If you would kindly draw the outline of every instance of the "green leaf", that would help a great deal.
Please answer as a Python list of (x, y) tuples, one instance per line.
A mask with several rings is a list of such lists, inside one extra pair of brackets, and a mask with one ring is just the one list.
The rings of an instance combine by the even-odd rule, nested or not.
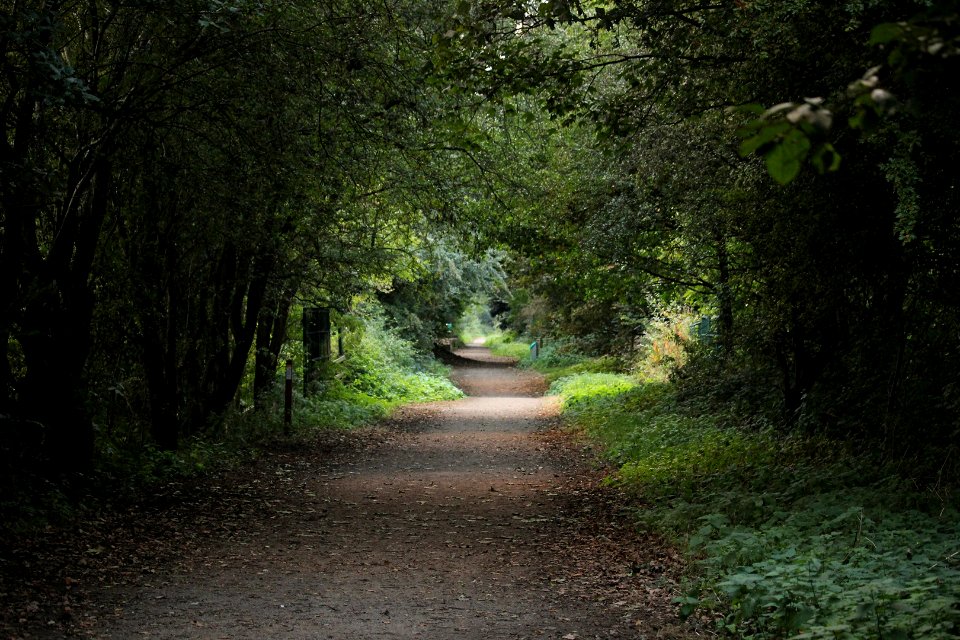
[(760, 116), (767, 110), (764, 106), (758, 103), (750, 103), (726, 108), (729, 113), (741, 113)]
[(830, 143), (825, 143), (817, 147), (811, 158), (811, 162), (819, 174), (836, 171), (839, 167), (841, 162), (841, 157)]
[(741, 157), (745, 157), (753, 153), (763, 146), (772, 142), (782, 134), (787, 132), (792, 128), (790, 124), (785, 122), (781, 122), (763, 127), (756, 135), (743, 141), (740, 146), (739, 152)]
[(687, 596), (685, 597), (677, 597), (672, 600), (676, 604), (681, 604), (679, 614), (682, 619), (686, 619), (695, 612), (701, 601), (696, 597)]
[(876, 26), (872, 29), (869, 44), (874, 45), (885, 44), (901, 38), (904, 31), (903, 25), (896, 23), (883, 23)]
[(802, 629), (816, 614), (815, 610), (806, 606), (801, 606), (794, 611), (791, 611), (786, 617), (786, 625), (789, 630), (793, 632), (796, 632)]
[(766, 154), (765, 159), (768, 172), (780, 185), (785, 185), (792, 181), (799, 173), (803, 163), (812, 147), (809, 139), (801, 130), (793, 129), (784, 139)]

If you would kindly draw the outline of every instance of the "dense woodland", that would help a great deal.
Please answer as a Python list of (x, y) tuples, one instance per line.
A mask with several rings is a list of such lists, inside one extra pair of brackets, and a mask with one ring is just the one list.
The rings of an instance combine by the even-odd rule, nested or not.
[(825, 430), (896, 451), (933, 444), (947, 449), (956, 441), (958, 241), (956, 187), (956, 12), (952, 3), (708, 2), (540, 3), (536, 9), (508, 3), (14, 2), (3, 18), (2, 345), (0, 397), (6, 456), (39, 456), (57, 470), (88, 467), (104, 430), (149, 428), (148, 442), (173, 450), (183, 436), (207, 429), (243, 394), (258, 397), (273, 387), (293, 305), (320, 304), (348, 311), (360, 296), (380, 298), (410, 338), (427, 345), (476, 293), (495, 290), (505, 254), (518, 287), (543, 307), (540, 332), (577, 336), (589, 351), (618, 354), (631, 349), (648, 321), (675, 304), (715, 318), (716, 342), (689, 370), (718, 394), (743, 396), (753, 410), (780, 411), (785, 428)]
[[(446, 235), (471, 174), (451, 132), (456, 101), (440, 100), (440, 87), (426, 78), (423, 64), (440, 12), (420, 2), (405, 6), (324, 3), (84, 2), (16, 2), (3, 18), (3, 337), (2, 398), (5, 452), (42, 460), (54, 471), (87, 468), (94, 459), (98, 439), (123, 430), (147, 430), (142, 442), (173, 450), (184, 436), (210, 429), (243, 392), (257, 398), (273, 387), (293, 305), (317, 305), (349, 310), (354, 297), (392, 290), (392, 283), (428, 280), (439, 259), (455, 260), (467, 270), (484, 260), (462, 256)], [(435, 315), (424, 295), (427, 323)]]
[(285, 358), (301, 361), (299, 313), (306, 306), (329, 306), (356, 359), (327, 391), (349, 401), (365, 383), (375, 396), (374, 353), (360, 343), (365, 330), (418, 350), (403, 366), (431, 371), (429, 349), (471, 305), (488, 304), (504, 327), (631, 368), (665, 317), (707, 318), (700, 339), (686, 337), (684, 364), (669, 375), (675, 392), (784, 442), (800, 434), (850, 445), (940, 488), (955, 485), (960, 453), (960, 175), (957, 170), (960, 99), (960, 6), (927, 0), (621, 0), (603, 1), (329, 0), (8, 0), (0, 13), (0, 346), (0, 476), (10, 491), (36, 491), (39, 482), (90, 477), (125, 459), (130, 466), (257, 423), (279, 429), (276, 401)]

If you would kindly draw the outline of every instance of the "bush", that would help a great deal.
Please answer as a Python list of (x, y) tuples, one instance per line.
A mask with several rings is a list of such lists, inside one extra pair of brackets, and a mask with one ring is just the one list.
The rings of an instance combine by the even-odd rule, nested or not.
[(539, 355), (535, 363), (537, 368), (570, 367), (587, 361), (591, 358), (578, 350), (576, 342), (572, 340), (556, 339), (550, 339), (546, 344), (539, 352)]
[(514, 358), (521, 364), (529, 363), (530, 359), (530, 345), (533, 341), (517, 336), (511, 332), (499, 332), (486, 336), (485, 345), (490, 348), (491, 352), (497, 356)]
[(588, 412), (596, 413), (599, 408), (601, 412), (610, 408), (602, 400), (620, 396), (636, 387), (638, 383), (632, 377), (622, 374), (600, 373), (584, 373), (559, 379), (552, 384), (548, 393), (560, 397), (563, 410), (576, 415)]
[(872, 459), (856, 455), (837, 442), (805, 436), (787, 437), (762, 423), (742, 424), (736, 411), (719, 411), (715, 402), (696, 402), (677, 394), (675, 386), (661, 382), (638, 383), (634, 378), (611, 375), (578, 375), (556, 381), (550, 391), (561, 396), (566, 417), (603, 444), (608, 459), (618, 467), (611, 480), (635, 495), (647, 506), (636, 510), (638, 521), (675, 538), (687, 551), (694, 570), (688, 595), (677, 600), (685, 616), (700, 608), (712, 610), (720, 632), (743, 637), (948, 639), (960, 633), (960, 516), (943, 487), (924, 492)]
[(332, 372), (339, 380), (325, 383), (323, 395), (332, 399), (344, 399), (361, 404), (366, 403), (357, 394), (376, 400), (385, 402), (388, 408), (403, 403), (453, 399), (462, 396), (462, 392), (453, 385), (446, 376), (447, 370), (429, 356), (417, 352), (412, 343), (387, 327), (381, 315), (372, 314), (366, 321), (362, 331), (356, 332), (348, 342), (345, 361)]

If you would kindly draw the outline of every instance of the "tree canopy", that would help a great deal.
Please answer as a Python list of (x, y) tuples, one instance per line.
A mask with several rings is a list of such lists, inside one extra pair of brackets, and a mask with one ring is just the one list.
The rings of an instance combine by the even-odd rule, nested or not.
[(701, 346), (683, 374), (720, 399), (749, 395), (751, 408), (784, 426), (874, 439), (892, 450), (956, 442), (960, 346), (957, 336), (960, 246), (956, 201), (957, 4), (888, 0), (834, 3), (819, 0), (707, 2), (676, 0), (436, 2), (109, 1), (65, 2), (16, 1), (0, 15), (0, 223), (0, 402), (6, 450), (59, 470), (88, 466), (107, 424), (134, 424), (158, 447), (173, 449), (183, 437), (210, 429), (252, 382), (254, 397), (272, 388), (295, 308), (309, 304), (348, 310), (359, 298), (378, 299), (407, 336), (425, 348), (481, 293), (540, 307), (537, 331), (581, 337), (585, 349), (617, 354), (631, 351), (653, 319), (676, 304), (713, 319), (717, 339)]
[(956, 4), (895, 2), (559, 2), (528, 5), (458, 4), (439, 48), (456, 77), (472, 77), (472, 91), (495, 100), (521, 93), (529, 98), (528, 118), (563, 127), (549, 153), (567, 163), (537, 205), (515, 210), (517, 228), (536, 225), (541, 233), (533, 247), (517, 237), (509, 243), (528, 258), (522, 267), (528, 281), (556, 312), (556, 330), (577, 335), (605, 333), (595, 347), (615, 351), (614, 340), (631, 341), (660, 306), (678, 302), (715, 319), (716, 339), (685, 372), (723, 396), (737, 395), (748, 371), (750, 388), (768, 390), (757, 410), (780, 416), (784, 425), (880, 439), (890, 449), (955, 441), (955, 340), (943, 329), (956, 323), (954, 251), (956, 174), (948, 168), (959, 141), (948, 122), (957, 105)]

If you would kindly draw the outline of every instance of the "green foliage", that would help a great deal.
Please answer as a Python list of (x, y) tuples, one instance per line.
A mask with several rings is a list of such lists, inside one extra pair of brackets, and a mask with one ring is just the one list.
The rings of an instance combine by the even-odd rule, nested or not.
[(306, 427), (347, 428), (357, 426), (385, 416), (395, 407), (401, 404), (460, 398), (463, 393), (448, 380), (446, 369), (427, 356), (417, 351), (412, 342), (400, 336), (399, 330), (387, 327), (383, 315), (375, 307), (365, 309), (360, 326), (355, 325), (346, 341), (344, 362), (331, 366), (326, 379), (320, 384), (319, 393), (304, 400), (296, 421)]
[(809, 99), (801, 104), (785, 103), (764, 111), (759, 119), (751, 121), (742, 127), (739, 132), (745, 139), (740, 146), (740, 155), (744, 157), (757, 153), (763, 155), (768, 173), (782, 186), (796, 179), (808, 158), (820, 174), (840, 169), (840, 157), (831, 143), (825, 141), (825, 135), (832, 125), (833, 115), (829, 110), (822, 107), (821, 99)]
[(539, 350), (539, 354), (533, 365), (539, 370), (566, 367), (570, 367), (584, 363), (589, 359), (587, 355), (578, 350), (578, 343), (574, 340), (559, 338), (549, 338)]
[(390, 290), (379, 292), (378, 298), (395, 326), (421, 350), (429, 350), (437, 338), (449, 335), (447, 324), (453, 324), (463, 317), (468, 308), (476, 311), (476, 300), (504, 291), (505, 284), (501, 253), (490, 250), (477, 257), (468, 255), (449, 240), (432, 239), (427, 245), (419, 249), (408, 265), (410, 272), (393, 276)]
[(691, 546), (707, 557), (703, 562), (707, 574), (720, 577), (714, 588), (732, 608), (725, 621), (743, 635), (758, 631), (791, 637), (814, 638), (861, 638), (865, 637), (954, 638), (960, 629), (960, 565), (955, 561), (960, 530), (957, 512), (934, 514), (888, 507), (898, 496), (887, 487), (865, 487), (853, 489), (835, 489), (816, 496), (794, 497), (770, 491), (752, 496), (772, 506), (770, 519), (750, 526), (733, 525), (722, 517), (704, 517)]
[(458, 320), (454, 323), (453, 332), (463, 344), (470, 344), (477, 338), (485, 339), (489, 336), (497, 335), (497, 331), (494, 326), (494, 321), (489, 309), (489, 298), (487, 296), (474, 299), (466, 308)]
[[(525, 137), (507, 126), (490, 135), (520, 139), (510, 192), (522, 194), (507, 213), (481, 227), (514, 250), (510, 328), (528, 335), (576, 335), (586, 355), (608, 354), (632, 360), (661, 309), (679, 307), (716, 320), (713, 343), (700, 349), (685, 376), (721, 400), (735, 396), (761, 419), (845, 439), (857, 437), (890, 455), (922, 459), (956, 441), (957, 340), (942, 331), (960, 319), (957, 291), (957, 174), (946, 170), (959, 148), (954, 121), (958, 103), (957, 2), (848, 2), (763, 0), (714, 4), (644, 2), (602, 7), (557, 1), (527, 8), (519, 27), (513, 4), (499, 13), (496, 5), (455, 10), (439, 43), (438, 66), (452, 90), (475, 91), (527, 121)], [(669, 376), (670, 364), (646, 375)]]
[(676, 600), (684, 616), (701, 607), (713, 610), (719, 631), (739, 637), (858, 638), (951, 638), (960, 632), (960, 515), (947, 490), (937, 487), (925, 492), (868, 456), (856, 456), (839, 443), (807, 437), (791, 439), (756, 425), (745, 428), (734, 412), (718, 412), (699, 402), (677, 397), (675, 385), (659, 382), (640, 384), (621, 376), (576, 376), (557, 381), (551, 389), (562, 398), (565, 415), (603, 444), (607, 456), (619, 468), (612, 480), (638, 497), (646, 506), (636, 512), (641, 522), (684, 541), (697, 572), (689, 594)]
[(295, 427), (304, 432), (309, 432), (316, 429), (348, 429), (366, 425), (387, 416), (395, 404), (386, 399), (348, 387), (337, 379), (324, 383), (322, 392), (304, 397), (301, 393), (297, 393), (293, 413)]
[(180, 482), (187, 482), (200, 475), (221, 471), (258, 456), (261, 448), (276, 433), (263, 428), (263, 420), (258, 420), (255, 426), (234, 421), (234, 428), (216, 438), (195, 438), (183, 443), (178, 451), (162, 450), (150, 445), (134, 449), (121, 449), (108, 442), (100, 443), (95, 484), (111, 488), (106, 494), (115, 499), (136, 499), (154, 487)]
[(542, 374), (549, 384), (563, 377), (584, 373), (613, 373), (622, 370), (622, 362), (617, 358), (610, 356), (589, 356), (579, 351), (577, 341), (563, 338), (550, 338), (540, 350), (538, 357), (533, 359), (531, 347), (533, 339), (517, 335), (510, 331), (493, 330), (478, 334), (464, 335), (464, 342), (468, 342), (475, 338), (482, 338), (485, 346), (489, 347), (494, 355), (516, 358), (519, 367), (533, 369)]
[[(478, 246), (453, 223), (491, 189), (475, 159), (481, 151), (451, 139), (470, 116), (432, 80), (427, 51), (442, 12), (421, 2), (203, 2), (172, 0), (162, 3), (16, 3), (0, 17), (1, 138), (0, 179), (0, 416), (45, 425), (42, 454), (55, 474), (69, 465), (86, 471), (101, 441), (122, 441), (123, 449), (151, 444), (173, 452), (183, 440), (216, 432), (237, 401), (255, 405), (270, 394), (294, 302), (346, 308), (357, 295), (382, 294), (398, 326), (423, 349), (475, 291), (496, 291), (500, 271), (495, 252)], [(412, 378), (395, 384), (395, 397), (435, 394), (430, 381)], [(99, 438), (94, 423), (111, 433)]]
[(573, 358), (566, 355), (559, 360), (568, 364), (555, 364), (552, 358), (535, 360), (529, 365), (543, 375), (547, 382), (551, 384), (559, 379), (579, 374), (589, 374), (593, 373), (614, 374), (622, 371), (623, 365), (620, 359), (611, 356), (589, 357), (584, 356)]
[(491, 351), (494, 355), (513, 358), (517, 359), (518, 363), (522, 365), (530, 361), (530, 346), (532, 343), (532, 339), (528, 341), (525, 337), (515, 335), (511, 332), (503, 332), (486, 336), (485, 344)]
[(559, 379), (550, 386), (549, 394), (560, 396), (564, 411), (576, 415), (587, 412), (594, 416), (603, 407), (607, 406), (608, 402), (637, 387), (637, 381), (631, 377), (623, 374), (599, 373), (586, 373)]
[(713, 328), (713, 322), (709, 316), (698, 316), (685, 309), (670, 309), (661, 311), (660, 317), (648, 319), (645, 324), (643, 336), (639, 339), (639, 346), (631, 358), (631, 371), (645, 381), (656, 381), (665, 382), (678, 372), (688, 360), (690, 350), (705, 347), (710, 349), (716, 337)]

